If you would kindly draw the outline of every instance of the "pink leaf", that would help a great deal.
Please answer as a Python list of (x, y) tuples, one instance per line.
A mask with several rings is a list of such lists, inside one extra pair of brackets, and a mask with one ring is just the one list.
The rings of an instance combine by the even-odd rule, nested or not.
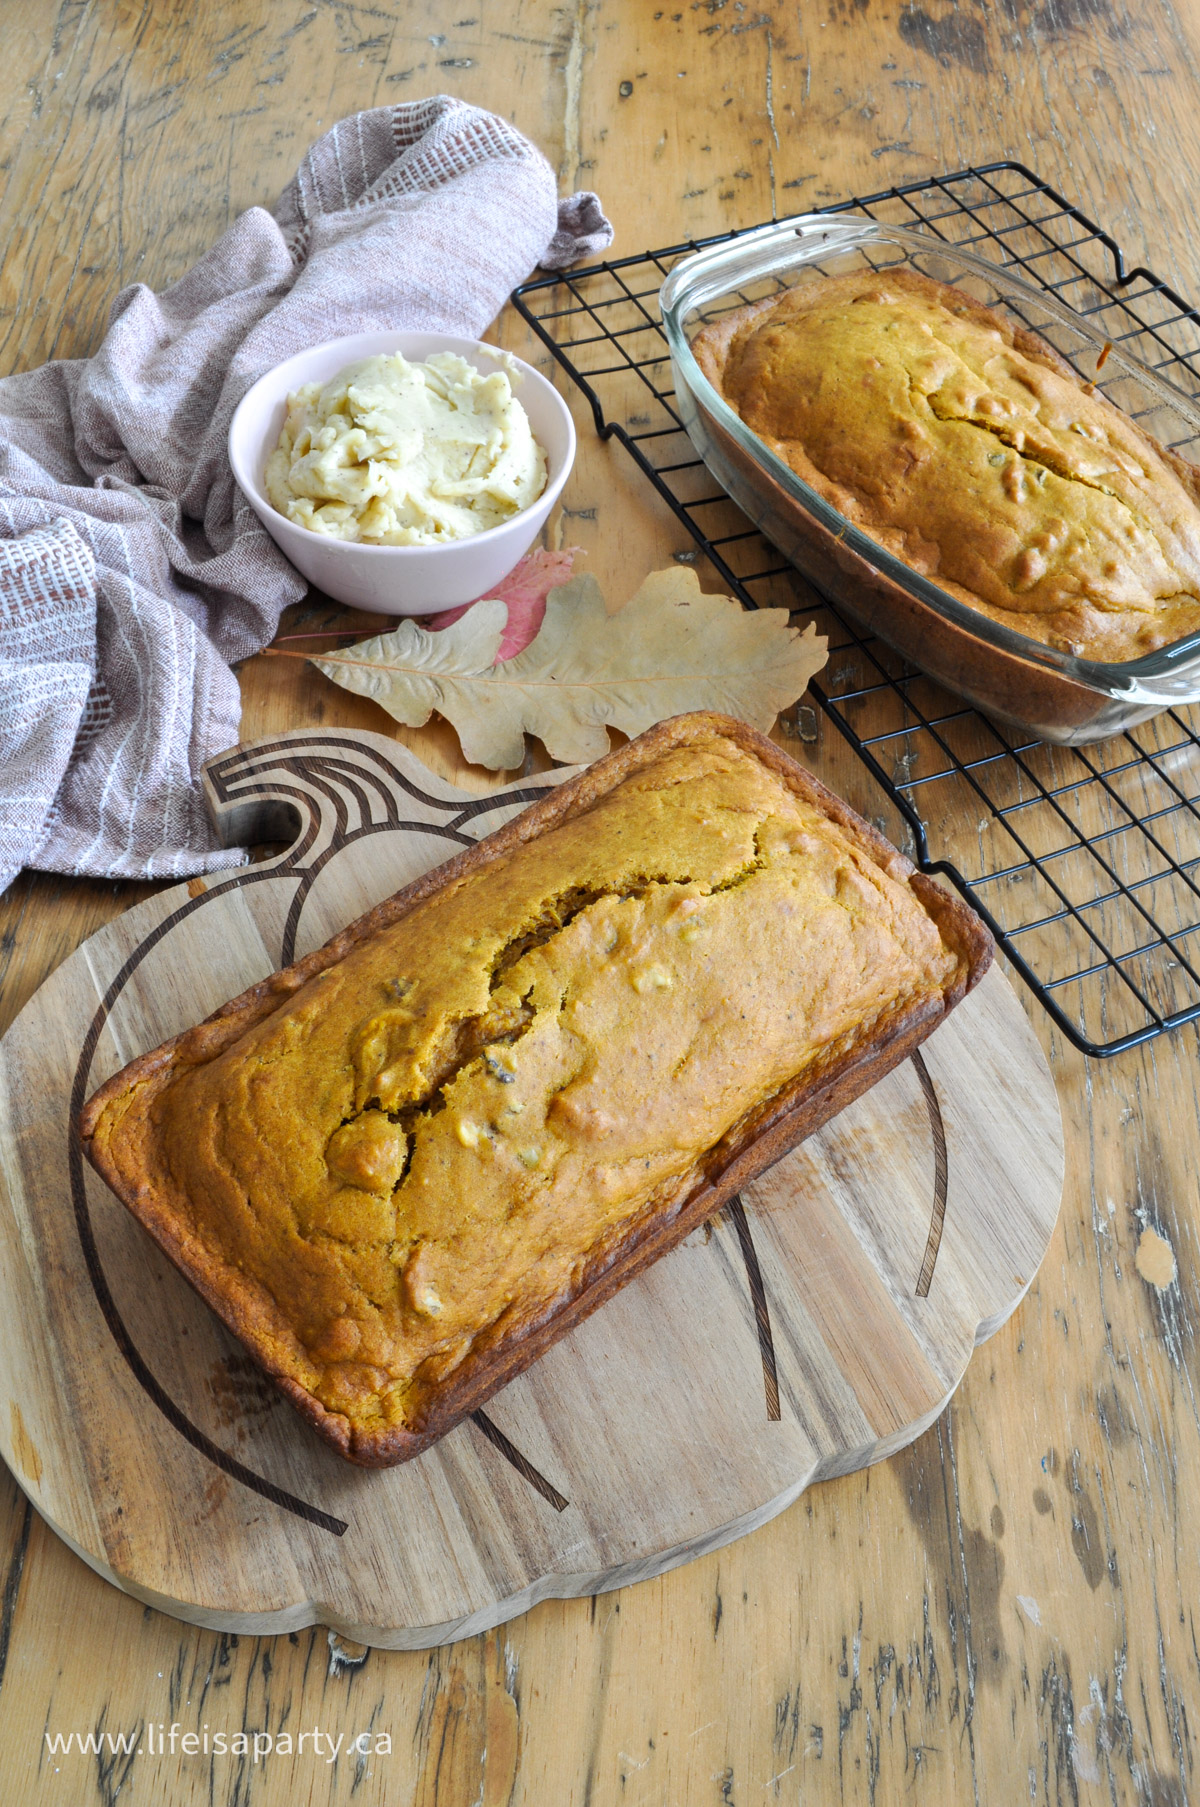
[[(497, 654), (498, 662), (508, 661), (523, 650), (536, 636), (542, 625), (547, 597), (552, 589), (567, 582), (573, 574), (576, 557), (583, 555), (580, 548), (551, 551), (539, 548), (524, 556), (511, 572), (488, 592), (488, 597), (506, 602), (508, 616)], [(475, 603), (468, 603), (426, 618), (425, 626), (434, 631), (449, 627), (461, 618)]]

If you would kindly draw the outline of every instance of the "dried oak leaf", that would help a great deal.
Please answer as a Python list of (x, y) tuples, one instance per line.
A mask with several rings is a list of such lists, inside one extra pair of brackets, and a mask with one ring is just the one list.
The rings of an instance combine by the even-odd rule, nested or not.
[(311, 661), (335, 682), (375, 700), (397, 720), (417, 728), (436, 710), (456, 727), (466, 760), (498, 771), (521, 765), (526, 733), (540, 738), (553, 758), (570, 764), (591, 761), (607, 751), (610, 725), (632, 736), (668, 717), (698, 709), (714, 709), (740, 717), (765, 730), (826, 662), (826, 641), (811, 624), (804, 633), (791, 626), (786, 609), (744, 610), (730, 598), (702, 593), (694, 571), (679, 567), (651, 574), (624, 607), (610, 614), (594, 577), (581, 575), (551, 591), (539, 634), (519, 655), (497, 662), (507, 618), (506, 604), (496, 599), (480, 600), (454, 625), (434, 633), (407, 621), (394, 631)]

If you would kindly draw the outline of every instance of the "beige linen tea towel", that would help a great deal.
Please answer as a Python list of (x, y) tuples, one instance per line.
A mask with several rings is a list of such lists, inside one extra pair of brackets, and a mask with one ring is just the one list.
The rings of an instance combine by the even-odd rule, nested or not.
[(237, 741), (240, 697), (231, 666), (270, 640), (282, 609), (306, 589), (235, 488), (224, 450), (229, 421), (244, 391), (268, 368), (317, 341), (387, 326), (481, 335), (513, 287), (539, 263), (558, 268), (605, 248), (613, 236), (594, 194), (557, 201), (554, 174), (542, 154), (504, 120), (448, 97), (363, 112), (341, 122), (313, 146), (274, 208), (250, 207), (186, 276), (159, 296), (137, 283), (117, 295), (97, 354), (0, 379), (0, 890), (24, 864), (55, 872), (131, 877), (177, 876), (241, 863), (241, 851), (218, 849), (196, 785), (202, 762)]

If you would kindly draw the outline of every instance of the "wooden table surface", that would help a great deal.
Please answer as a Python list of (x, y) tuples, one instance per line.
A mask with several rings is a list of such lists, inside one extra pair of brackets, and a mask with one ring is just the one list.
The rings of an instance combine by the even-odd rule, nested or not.
[[(24, 1803), (418, 1803), (423, 1807), (860, 1802), (1132, 1802), (1171, 1807), (1192, 1797), (1200, 1712), (1196, 1610), (1200, 1421), (1195, 1374), (1200, 1151), (1195, 1028), (1108, 1062), (1085, 1062), (1025, 999), (1051, 1058), (1067, 1128), (1068, 1178), (1059, 1230), (1037, 1283), (1015, 1320), (979, 1353), (948, 1412), (912, 1449), (874, 1469), (816, 1487), (764, 1530), (656, 1581), (592, 1600), (545, 1604), (500, 1631), (426, 1654), (367, 1653), (316, 1630), (274, 1641), (219, 1636), (145, 1610), (98, 1579), (41, 1524), (7, 1474), (0, 1481), (0, 1797)], [(519, 0), (208, 0), (3, 0), (0, 93), (0, 370), (91, 351), (116, 290), (135, 279), (160, 287), (179, 275), (242, 208), (275, 198), (310, 141), (343, 113), (449, 90), (507, 115), (546, 150), (566, 190), (595, 186), (618, 229), (615, 256), (1005, 155), (1029, 164), (1186, 293), (1200, 297), (1194, 201), (1200, 176), (1200, 0), (926, 0), (825, 0), (801, 7), (778, 0)], [(580, 416), (581, 454), (549, 543), (583, 545), (602, 584), (616, 590), (681, 549), (682, 530)], [(0, 1029), (74, 945), (146, 889), (23, 875), (0, 902)], [(259, 657), (243, 668), (244, 738), (310, 723), (395, 727), (297, 661)], [(182, 1733), (322, 1730), (322, 1754), (250, 1756), (49, 1753), (45, 1736), (175, 1724)], [(404, 735), (429, 762), (464, 780), (449, 734)], [(852, 793), (865, 782), (837, 749), (818, 743), (813, 760)], [(324, 1738), (367, 1731), (373, 1754), (328, 1761)], [(340, 620), (340, 611), (316, 597), (296, 613), (304, 629)]]

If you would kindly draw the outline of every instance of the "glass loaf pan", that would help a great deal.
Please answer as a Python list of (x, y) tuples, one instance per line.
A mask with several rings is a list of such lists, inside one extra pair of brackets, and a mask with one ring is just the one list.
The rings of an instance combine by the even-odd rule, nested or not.
[(1044, 740), (1077, 745), (1121, 732), (1169, 706), (1200, 700), (1200, 632), (1127, 663), (1103, 663), (1070, 654), (1027, 637), (973, 610), (894, 556), (822, 498), (758, 438), (704, 377), (689, 346), (701, 328), (731, 310), (800, 283), (860, 270), (906, 266), (933, 280), (953, 285), (1047, 340), (1079, 375), (1132, 417), (1149, 436), (1184, 459), (1200, 465), (1200, 414), (1189, 398), (1115, 346), (1097, 371), (1107, 340), (1103, 331), (1050, 294), (982, 258), (916, 231), (857, 217), (799, 216), (702, 251), (676, 265), (662, 287), (660, 299), (682, 423), (709, 469), (765, 536), (857, 625), (877, 635), (922, 670), (984, 711)]

